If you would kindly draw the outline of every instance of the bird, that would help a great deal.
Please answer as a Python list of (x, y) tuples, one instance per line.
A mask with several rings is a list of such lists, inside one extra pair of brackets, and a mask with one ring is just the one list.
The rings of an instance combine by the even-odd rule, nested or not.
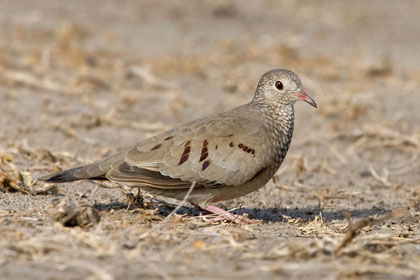
[(218, 214), (221, 219), (241, 223), (251, 223), (250, 219), (240, 215), (235, 215), (214, 205), (216, 202), (237, 198), (257, 190), (266, 184), (277, 171), (285, 158), (291, 142), (294, 128), (294, 103), (303, 100), (317, 109), (317, 103), (304, 91), (300, 78), (294, 72), (284, 69), (274, 69), (263, 74), (258, 82), (253, 99), (248, 103), (225, 112), (203, 117), (179, 126), (142, 141), (126, 150), (112, 155), (102, 160), (41, 177), (38, 179), (50, 183), (61, 183), (87, 179), (94, 180), (107, 180), (130, 187), (135, 187), (154, 195), (186, 201), (210, 213)]

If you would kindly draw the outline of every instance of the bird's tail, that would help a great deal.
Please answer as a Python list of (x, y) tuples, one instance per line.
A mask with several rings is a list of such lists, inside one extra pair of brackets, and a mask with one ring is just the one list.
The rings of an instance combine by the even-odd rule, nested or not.
[(106, 180), (106, 174), (111, 170), (113, 166), (118, 165), (124, 157), (123, 153), (120, 153), (109, 157), (101, 161), (98, 161), (91, 164), (77, 167), (40, 177), (39, 180), (51, 183), (59, 183), (68, 182), (86, 179), (97, 180)]
[[(92, 176), (86, 172), (89, 166), (81, 166), (79, 167), (73, 168), (56, 173), (55, 173), (40, 177), (39, 180), (51, 183), (57, 183), (68, 182), (85, 179), (95, 179), (95, 178), (99, 179), (98, 176)], [(104, 175), (106, 174), (101, 174)]]

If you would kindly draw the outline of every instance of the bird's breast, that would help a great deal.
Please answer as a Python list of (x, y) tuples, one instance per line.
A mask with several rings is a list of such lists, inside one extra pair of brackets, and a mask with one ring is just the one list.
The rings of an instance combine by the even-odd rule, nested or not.
[(287, 109), (283, 111), (280, 111), (278, 116), (274, 118), (271, 123), (272, 127), (271, 128), (272, 133), (271, 137), (270, 150), (270, 155), (272, 162), (274, 160), (273, 169), (277, 170), (280, 166), (286, 156), (288, 150), (290, 145), (293, 134), (294, 122), (294, 117), (293, 110)]

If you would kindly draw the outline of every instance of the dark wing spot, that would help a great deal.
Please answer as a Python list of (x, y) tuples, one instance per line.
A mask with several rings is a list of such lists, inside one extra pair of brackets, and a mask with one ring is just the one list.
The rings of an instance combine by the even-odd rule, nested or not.
[(239, 145), (238, 143), (238, 148), (242, 149), (245, 152), (254, 154), (255, 152), (255, 150), (254, 149), (247, 146), (241, 143)]
[(206, 159), (208, 155), (208, 151), (207, 147), (203, 147), (202, 149), (201, 156), (199, 162), (200, 162)]
[(210, 161), (209, 160), (205, 160), (207, 161), (204, 161), (202, 167), (202, 171), (203, 171), (210, 165)]
[(189, 146), (185, 147), (185, 148), (182, 155), (186, 155), (190, 153), (190, 151), (191, 147)]
[(208, 142), (209, 141), (205, 140), (203, 142), (203, 147), (201, 152), (201, 156), (199, 162), (200, 162), (206, 159), (208, 155), (208, 147), (207, 149)]
[(216, 145), (215, 148), (216, 151), (218, 149), (218, 145)]
[(180, 160), (178, 165), (182, 165), (184, 162), (188, 160), (189, 154), (185, 154), (187, 155), (183, 155)]
[(229, 145), (230, 147), (234, 147), (234, 146), (233, 142), (230, 142)]
[(154, 146), (151, 150), (151, 151), (159, 149), (162, 145), (163, 144), (158, 144)]
[[(181, 157), (178, 165), (180, 165), (184, 163), (184, 162), (188, 160), (189, 155), (191, 147), (190, 146), (186, 146)], [(190, 144), (190, 141), (186, 142), (188, 143), (189, 142)]]
[(167, 141), (173, 138), (175, 136), (170, 136), (168, 137), (167, 137), (163, 140)]

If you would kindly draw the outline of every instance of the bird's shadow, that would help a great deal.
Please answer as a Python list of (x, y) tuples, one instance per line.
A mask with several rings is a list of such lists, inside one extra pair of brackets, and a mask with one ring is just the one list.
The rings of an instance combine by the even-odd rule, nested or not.
[[(280, 222), (284, 221), (285, 217), (295, 219), (299, 218), (305, 221), (311, 221), (315, 219), (315, 217), (320, 215), (320, 208), (316, 207), (305, 207), (301, 208), (268, 208), (264, 209), (254, 208), (240, 208), (232, 211), (232, 213), (239, 214), (247, 214), (252, 219), (256, 219), (265, 222)], [(364, 218), (382, 214), (389, 213), (390, 210), (383, 208), (374, 206), (370, 208), (366, 208), (350, 210), (345, 209), (334, 211), (322, 211), (323, 220), (326, 222), (334, 220), (341, 220), (346, 219), (345, 211), (349, 212), (352, 218)], [(112, 209), (117, 210), (126, 209), (133, 210), (137, 208), (158, 209), (159, 214), (163, 216), (167, 216), (175, 209), (176, 205), (170, 204), (160, 201), (159, 202), (147, 207), (136, 205), (129, 205), (119, 202), (115, 202), (107, 204), (95, 204), (94, 207), (100, 211), (107, 211)], [(177, 211), (177, 214), (193, 216), (199, 216), (207, 213), (204, 211), (195, 207), (183, 206)]]
[[(238, 209), (235, 213), (240, 214), (246, 213), (253, 218), (261, 220), (265, 222), (279, 222), (284, 221), (285, 217), (295, 219), (299, 218), (305, 221), (310, 221), (314, 220), (316, 216), (320, 217), (321, 211), (319, 208), (303, 207), (305, 208), (269, 208), (265, 209), (249, 208)], [(390, 212), (390, 210), (384, 208), (372, 207), (373, 208), (368, 208), (348, 210), (346, 209), (334, 211), (322, 211), (322, 217), (325, 222), (336, 220), (341, 220), (346, 219), (345, 211), (349, 212), (352, 218), (364, 218), (377, 215), (384, 214)]]

